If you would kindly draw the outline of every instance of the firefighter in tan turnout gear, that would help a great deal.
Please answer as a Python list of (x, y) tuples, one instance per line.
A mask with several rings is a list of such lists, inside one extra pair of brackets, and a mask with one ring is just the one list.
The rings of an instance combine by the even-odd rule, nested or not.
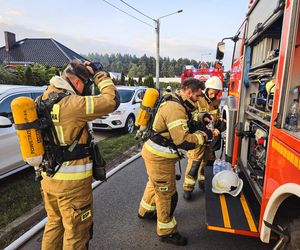
[(138, 217), (142, 219), (155, 219), (157, 215), (157, 233), (161, 241), (178, 245), (186, 245), (188, 240), (177, 232), (177, 224), (174, 215), (174, 211), (177, 205), (178, 195), (176, 190), (175, 169), (175, 164), (179, 159), (180, 154), (179, 149), (189, 150), (204, 145), (208, 138), (212, 136), (211, 131), (198, 131), (193, 134), (189, 133), (188, 122), (188, 116), (191, 111), (195, 109), (195, 103), (202, 94), (204, 87), (197, 79), (191, 78), (184, 81), (180, 94), (169, 95), (160, 105), (156, 114), (152, 127), (153, 133), (150, 138), (144, 144), (142, 151), (142, 156), (144, 159), (148, 176), (148, 181), (140, 205), (138, 213)]
[[(62, 149), (73, 143), (75, 138), (79, 139), (77, 147), (69, 152), (64, 152), (64, 157), (69, 161), (64, 161), (52, 176), (42, 171), (43, 178), (41, 182), (42, 194), (48, 218), (44, 232), (42, 244), (42, 249), (87, 249), (89, 241), (92, 236), (93, 199), (92, 196), (92, 159), (88, 152), (85, 152), (87, 143), (90, 137), (87, 122), (91, 121), (100, 116), (105, 115), (115, 110), (119, 104), (118, 96), (114, 85), (108, 74), (103, 71), (99, 71), (95, 65), (89, 62), (81, 63), (78, 61), (72, 61), (62, 73), (61, 76), (54, 76), (50, 81), (50, 85), (44, 93), (42, 98), (45, 102), (50, 101), (57, 94), (63, 94), (65, 95), (61, 100), (54, 104), (51, 110), (51, 118), (57, 132), (57, 137), (59, 141), (59, 147)], [(101, 95), (96, 96), (88, 95), (87, 86), (90, 77), (99, 88)]]
[(187, 151), (188, 161), (186, 169), (185, 178), (183, 184), (184, 193), (183, 195), (184, 199), (189, 200), (191, 199), (191, 195), (198, 177), (199, 185), (200, 189), (204, 189), (204, 168), (208, 160), (214, 160), (215, 156), (213, 151), (218, 150), (214, 147), (220, 146), (220, 132), (223, 132), (226, 126), (224, 122), (219, 119), (219, 110), (220, 100), (216, 98), (218, 94), (223, 88), (223, 84), (219, 77), (215, 76), (211, 76), (205, 83), (205, 88), (204, 95), (200, 97), (197, 103), (197, 110), (193, 114), (193, 120), (200, 122), (205, 126), (207, 126), (213, 129), (214, 140), (211, 143), (211, 145), (204, 145), (192, 150)]

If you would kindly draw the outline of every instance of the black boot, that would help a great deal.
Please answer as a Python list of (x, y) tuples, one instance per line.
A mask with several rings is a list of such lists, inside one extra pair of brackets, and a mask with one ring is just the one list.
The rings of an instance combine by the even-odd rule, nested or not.
[(192, 191), (188, 191), (184, 190), (183, 197), (184, 199), (188, 201), (191, 200), (192, 196)]
[(157, 220), (157, 216), (156, 212), (146, 212), (144, 216), (143, 216), (138, 213), (138, 218), (143, 219), (151, 220), (155, 221)]
[(180, 246), (184, 246), (186, 245), (188, 241), (187, 242), (187, 238), (186, 238), (178, 233), (178, 232), (175, 233), (163, 236), (160, 236), (160, 241), (167, 243), (168, 243)]

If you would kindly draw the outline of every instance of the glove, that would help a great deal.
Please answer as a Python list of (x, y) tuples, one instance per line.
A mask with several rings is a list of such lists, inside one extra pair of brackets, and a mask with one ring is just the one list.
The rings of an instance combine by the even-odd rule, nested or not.
[(203, 130), (205, 128), (204, 124), (201, 123), (201, 122), (193, 120), (190, 120), (188, 123), (188, 125), (190, 133), (193, 133), (199, 130)]
[(225, 131), (226, 129), (226, 121), (220, 119), (220, 121), (219, 119), (215, 125), (215, 129), (216, 127), (221, 133)]
[(202, 118), (203, 123), (206, 125), (209, 123), (213, 120), (212, 116), (208, 113), (205, 113)]
[(86, 61), (83, 63), (86, 68), (87, 68), (89, 72), (91, 77), (94, 77), (97, 73), (101, 71), (105, 72), (108, 76), (108, 77), (110, 76), (109, 73), (104, 71), (103, 69), (103, 65), (101, 63), (97, 63), (97, 66), (96, 63), (91, 62), (87, 61)]
[(202, 130), (207, 136), (208, 140), (206, 141), (210, 142), (212, 139), (213, 138), (213, 134), (211, 130), (206, 128), (203, 130)]

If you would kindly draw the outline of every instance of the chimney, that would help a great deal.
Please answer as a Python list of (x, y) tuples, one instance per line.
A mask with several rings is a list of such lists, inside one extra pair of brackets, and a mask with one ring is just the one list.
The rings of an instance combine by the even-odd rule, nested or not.
[(16, 42), (16, 38), (15, 34), (7, 31), (4, 31), (5, 43), (5, 47), (7, 52), (8, 51), (13, 47)]

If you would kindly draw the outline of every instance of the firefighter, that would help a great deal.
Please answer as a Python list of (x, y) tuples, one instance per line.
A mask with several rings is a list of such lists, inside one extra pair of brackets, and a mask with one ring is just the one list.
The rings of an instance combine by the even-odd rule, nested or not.
[(202, 122), (205, 126), (208, 125), (213, 129), (214, 139), (209, 147), (208, 145), (204, 145), (193, 150), (187, 152), (188, 159), (183, 186), (184, 193), (183, 196), (185, 200), (190, 200), (197, 179), (198, 177), (199, 185), (200, 189), (204, 189), (204, 168), (206, 164), (207, 160), (215, 160), (214, 152), (217, 146), (220, 146), (220, 134), (224, 129), (225, 123), (219, 119), (219, 109), (220, 101), (217, 97), (220, 91), (222, 91), (223, 86), (222, 82), (219, 77), (213, 76), (206, 80), (205, 84), (205, 88), (204, 95), (200, 97), (197, 103), (198, 108), (196, 112), (193, 113), (193, 119)]
[[(72, 156), (75, 160), (65, 161), (53, 176), (48, 176), (46, 172), (42, 172), (42, 177), (41, 186), (43, 199), (48, 218), (44, 232), (42, 244), (42, 249), (87, 249), (89, 241), (92, 236), (93, 199), (92, 196), (92, 161), (90, 156), (86, 156), (78, 150), (74, 150)], [(82, 63), (78, 61), (72, 61), (62, 73), (61, 76), (55, 76), (50, 80), (50, 84), (42, 96), (42, 100), (46, 101), (50, 101), (49, 96), (53, 96), (53, 93), (66, 94), (60, 101), (53, 105), (51, 112), (51, 118), (57, 132), (60, 148), (70, 145), (78, 133), (82, 130), (78, 145), (85, 145), (89, 137), (88, 126), (87, 122), (113, 111), (118, 107), (119, 103), (116, 89), (108, 73), (97, 69), (95, 65), (89, 62)], [(91, 96), (88, 90), (88, 82), (91, 77), (100, 90), (101, 95)]]
[(157, 219), (157, 233), (161, 241), (178, 245), (187, 245), (187, 239), (177, 232), (177, 224), (174, 215), (174, 211), (177, 205), (178, 195), (176, 190), (175, 175), (175, 163), (180, 159), (181, 155), (180, 149), (189, 150), (203, 145), (212, 135), (211, 131), (207, 130), (206, 132), (198, 131), (193, 134), (189, 133), (188, 122), (187, 116), (196, 108), (196, 102), (202, 94), (204, 87), (197, 79), (189, 78), (184, 81), (180, 94), (169, 95), (160, 105), (154, 119), (152, 136), (144, 143), (142, 151), (142, 156), (145, 162), (148, 177), (148, 181), (139, 208), (138, 217), (142, 219)]

